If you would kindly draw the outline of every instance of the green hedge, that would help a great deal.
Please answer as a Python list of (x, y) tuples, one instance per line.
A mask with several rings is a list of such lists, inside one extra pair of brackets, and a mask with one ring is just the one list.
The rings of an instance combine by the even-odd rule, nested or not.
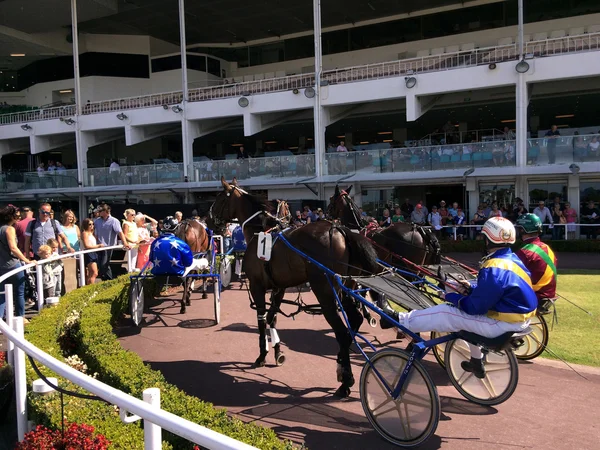
[[(555, 252), (600, 253), (600, 240), (582, 240), (560, 240), (556, 241), (548, 240), (544, 240)], [(442, 250), (443, 253), (458, 252), (482, 252), (484, 247), (483, 241), (479, 240), (452, 241), (447, 240), (440, 241)], [(523, 243), (518, 243), (512, 248), (515, 250), (521, 247)]]
[[(60, 359), (67, 356), (61, 347), (65, 340), (59, 340), (67, 316), (74, 310), (80, 312), (79, 326), (72, 328), (71, 339), (73, 343), (72, 353), (76, 354), (88, 365), (88, 374), (97, 373), (98, 379), (138, 398), (142, 398), (142, 390), (155, 386), (161, 389), (161, 407), (165, 410), (206, 427), (262, 449), (292, 449), (293, 444), (278, 439), (272, 430), (251, 424), (245, 424), (237, 419), (229, 417), (224, 409), (216, 409), (211, 404), (189, 395), (167, 382), (161, 373), (148, 367), (137, 354), (123, 349), (113, 332), (113, 325), (127, 308), (128, 302), (129, 279), (125, 276), (116, 280), (79, 289), (63, 297), (58, 306), (46, 309), (27, 326), (27, 339), (45, 351)], [(122, 424), (114, 407), (98, 402), (65, 397), (65, 410), (68, 421), (90, 424), (112, 441), (114, 448), (133, 449), (143, 448), (143, 432), (139, 422), (134, 424)], [(60, 405), (58, 394), (40, 398), (31, 397), (31, 410), (39, 423), (56, 428), (60, 426)], [(164, 431), (163, 435), (164, 443), (163, 448), (191, 449), (194, 445), (183, 439)], [(61, 379), (60, 384), (70, 389), (78, 389)], [(30, 380), (37, 378), (30, 367), (28, 375)]]

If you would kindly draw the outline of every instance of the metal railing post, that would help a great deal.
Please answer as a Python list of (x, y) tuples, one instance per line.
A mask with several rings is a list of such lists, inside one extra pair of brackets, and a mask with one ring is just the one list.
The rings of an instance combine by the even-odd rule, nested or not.
[[(17, 436), (19, 441), (23, 441), (27, 428), (27, 394), (26, 375), (25, 352), (16, 346), (14, 352), (15, 395), (16, 403)], [(20, 339), (24, 339), (24, 326), (23, 317), (14, 317), (12, 323), (12, 328)]]
[(80, 287), (82, 287), (86, 285), (85, 269), (84, 254), (80, 254), (82, 255), (78, 255), (79, 273), (79, 279)]
[(127, 260), (127, 267), (128, 273), (131, 273), (133, 270), (132, 265), (133, 267), (132, 254), (132, 249), (128, 249), (126, 250)]
[(41, 263), (36, 264), (36, 286), (38, 301), (38, 314), (42, 310), (44, 302), (43, 278), (43, 268)]
[[(11, 325), (14, 317), (14, 312), (13, 295), (12, 284), (6, 284), (4, 288), (5, 301), (6, 323)], [(14, 343), (10, 340), (8, 340), (7, 355), (8, 363), (12, 366), (14, 366)]]
[[(146, 420), (144, 420), (144, 446), (145, 450), (162, 450), (162, 431), (161, 427)], [(160, 409), (160, 388), (148, 388), (143, 391), (143, 401), (155, 407), (155, 408)]]

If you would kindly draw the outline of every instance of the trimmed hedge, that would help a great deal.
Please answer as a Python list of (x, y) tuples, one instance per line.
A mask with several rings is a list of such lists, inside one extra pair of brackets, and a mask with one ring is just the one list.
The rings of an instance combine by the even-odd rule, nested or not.
[[(555, 241), (549, 240), (544, 240), (544, 242), (548, 243), (554, 251), (559, 252), (592, 253), (600, 253), (600, 240), (588, 240), (582, 239), (580, 240), (559, 240)], [(468, 240), (460, 241), (442, 240), (440, 241), (443, 254), (444, 253), (457, 252), (482, 252), (484, 247), (483, 241), (479, 240)], [(513, 246), (513, 250), (519, 249), (523, 244), (519, 242)]]
[[(145, 388), (155, 387), (161, 388), (161, 407), (165, 410), (206, 427), (262, 449), (293, 449), (293, 443), (280, 441), (272, 430), (252, 424), (245, 424), (237, 419), (229, 417), (224, 409), (217, 409), (210, 404), (187, 394), (167, 382), (161, 373), (148, 367), (137, 354), (123, 349), (113, 332), (113, 325), (128, 308), (129, 278), (125, 275), (115, 280), (82, 288), (67, 294), (56, 307), (46, 309), (27, 326), (27, 339), (45, 351), (60, 359), (68, 355), (63, 352), (59, 340), (66, 318), (74, 311), (78, 311), (80, 315), (78, 326), (72, 327), (68, 340), (72, 340), (72, 353), (78, 355), (87, 366), (89, 374), (97, 373), (97, 379), (140, 399)], [(68, 421), (93, 425), (99, 433), (104, 434), (112, 443), (113, 448), (134, 449), (143, 448), (143, 432), (139, 423), (122, 425), (115, 407), (99, 402), (77, 399), (65, 396), (65, 410)], [(48, 397), (30, 397), (31, 409), (39, 423), (55, 428), (60, 427), (60, 403), (58, 394)], [(194, 444), (163, 430), (163, 448), (192, 449)], [(69, 389), (79, 389), (61, 378), (60, 385)], [(28, 375), (30, 380), (37, 378), (30, 367)], [(48, 370), (43, 370), (48, 376), (52, 376)], [(64, 334), (60, 341), (64, 344)]]

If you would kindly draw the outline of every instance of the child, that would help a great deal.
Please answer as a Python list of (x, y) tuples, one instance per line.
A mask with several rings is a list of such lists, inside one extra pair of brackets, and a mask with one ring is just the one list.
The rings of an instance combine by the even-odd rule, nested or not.
[[(55, 296), (58, 296), (62, 295), (63, 288), (62, 287), (64, 264), (61, 260), (57, 260), (47, 264), (52, 267), (54, 274), (57, 280), (56, 285), (55, 292)], [(55, 238), (51, 238), (47, 240), (47, 245), (51, 247), (53, 257), (59, 255), (59, 243)]]
[[(57, 281), (53, 268), (50, 263), (42, 264), (42, 272), (43, 274), (42, 281), (44, 298), (53, 297), (55, 296), (56, 281)], [(38, 255), (41, 261), (50, 258), (52, 255), (52, 248), (48, 245), (41, 245), (38, 250)]]

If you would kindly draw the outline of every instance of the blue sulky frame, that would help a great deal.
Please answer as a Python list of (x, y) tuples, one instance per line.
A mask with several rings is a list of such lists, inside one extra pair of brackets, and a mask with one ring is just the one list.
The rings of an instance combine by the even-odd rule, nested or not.
[[(453, 333), (426, 341), (418, 335), (412, 332), (399, 323), (370, 301), (366, 300), (361, 294), (371, 289), (352, 289), (344, 285), (344, 278), (295, 247), (282, 234), (277, 237), (290, 249), (320, 269), (327, 275), (327, 279), (334, 294), (345, 323), (354, 342), (365, 359), (393, 399), (397, 400), (407, 379), (415, 360), (420, 361), (433, 347), (459, 338), (459, 333)], [(377, 350), (368, 339), (358, 332), (354, 332), (350, 325), (335, 284), (345, 293), (382, 317), (390, 322), (413, 340), (413, 347), (403, 371), (395, 387), (389, 386), (384, 378), (372, 363), (370, 358), (358, 343), (357, 339), (363, 340), (375, 353)], [(384, 263), (384, 265), (401, 273), (402, 271)], [(426, 280), (420, 279), (416, 282), (422, 283)], [(414, 277), (414, 274), (407, 273)]]
[[(207, 252), (194, 254), (194, 259), (205, 257), (210, 255), (209, 266), (209, 273), (193, 273), (182, 276), (173, 274), (173, 276), (184, 278), (201, 279), (210, 278), (214, 280), (215, 312), (215, 318), (217, 325), (220, 321), (220, 296), (222, 289), (220, 273), (216, 272), (216, 259), (217, 253), (213, 251), (215, 244), (215, 238), (211, 235), (210, 240), (209, 248)], [(144, 273), (151, 261), (149, 260), (139, 273), (130, 275), (130, 281), (136, 283), (136, 292), (140, 293), (139, 282), (145, 279), (150, 279), (156, 277), (152, 274), (148, 273)], [(139, 326), (139, 318), (135, 324)], [(142, 300), (141, 309), (143, 309), (143, 298)], [(132, 310), (132, 317), (134, 316), (134, 312)]]

